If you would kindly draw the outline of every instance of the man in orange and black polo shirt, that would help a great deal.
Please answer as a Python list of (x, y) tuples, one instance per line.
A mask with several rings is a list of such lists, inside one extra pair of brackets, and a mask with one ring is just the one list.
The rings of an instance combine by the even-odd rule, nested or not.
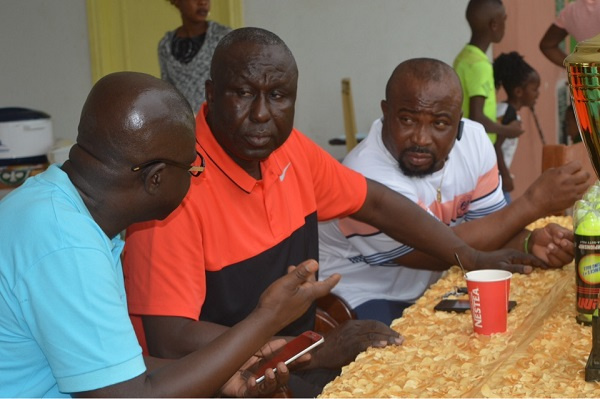
[[(146, 339), (150, 353), (166, 357), (180, 357), (205, 344), (247, 315), (269, 283), (286, 272), (287, 267), (318, 256), (317, 222), (347, 215), (377, 227), (391, 236), (452, 264), (456, 252), (467, 268), (502, 267), (512, 271), (531, 272), (531, 264), (540, 265), (538, 260), (517, 251), (485, 253), (470, 248), (447, 228), (408, 199), (346, 168), (293, 127), (298, 72), (293, 55), (283, 41), (272, 33), (258, 28), (242, 28), (232, 32), (222, 39), (213, 56), (210, 79), (206, 84), (207, 102), (197, 114), (197, 149), (206, 157), (206, 170), (193, 184), (183, 204), (166, 221), (139, 225), (128, 231), (124, 260), (130, 312), (137, 321), (139, 339)], [(402, 343), (399, 334), (382, 323), (373, 321), (354, 321), (342, 325), (325, 337), (325, 343), (314, 352), (307, 369), (326, 368), (336, 371), (368, 347)], [(281, 331), (280, 335), (296, 335), (314, 327), (315, 308)], [(295, 396), (315, 396), (327, 380), (316, 381), (314, 390), (296, 391), (289, 380)]]

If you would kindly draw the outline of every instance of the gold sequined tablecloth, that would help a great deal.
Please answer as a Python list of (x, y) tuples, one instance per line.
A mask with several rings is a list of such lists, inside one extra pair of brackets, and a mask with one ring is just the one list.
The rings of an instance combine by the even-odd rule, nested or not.
[[(513, 274), (510, 289), (510, 298), (519, 304), (509, 313), (507, 332), (490, 336), (481, 336), (473, 332), (470, 312), (460, 314), (434, 311), (434, 307), (444, 293), (452, 291), (454, 287), (466, 285), (459, 268), (455, 265), (412, 306), (405, 310), (403, 317), (394, 321), (391, 326), (405, 337), (404, 345), (370, 349), (358, 355), (355, 361), (343, 368), (342, 374), (324, 388), (320, 398), (343, 397), (600, 397), (600, 383), (584, 381), (585, 365), (591, 349), (591, 328), (576, 323), (574, 266), (572, 262), (561, 269), (547, 270), (536, 270), (530, 275)], [(532, 227), (552, 221), (571, 228), (571, 219), (567, 217), (552, 217), (536, 222)]]

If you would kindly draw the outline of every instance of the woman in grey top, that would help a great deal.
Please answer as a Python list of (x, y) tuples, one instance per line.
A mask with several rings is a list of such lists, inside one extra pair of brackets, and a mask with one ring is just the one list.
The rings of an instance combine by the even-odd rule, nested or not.
[(210, 0), (169, 0), (181, 13), (182, 25), (173, 31), (167, 32), (160, 42), (158, 48), (159, 61), (162, 79), (172, 84), (183, 94), (190, 104), (196, 114), (205, 99), (205, 92), (204, 85), (209, 76), (210, 64), (213, 52), (219, 40), (229, 32), (231, 28), (207, 19), (210, 9)]

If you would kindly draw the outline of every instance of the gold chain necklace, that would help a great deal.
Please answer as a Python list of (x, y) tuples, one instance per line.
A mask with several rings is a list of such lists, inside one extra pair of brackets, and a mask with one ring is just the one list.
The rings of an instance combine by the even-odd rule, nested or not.
[(446, 170), (444, 165), (443, 167), (442, 176), (440, 180), (439, 186), (437, 188), (437, 202), (440, 203), (442, 202), (442, 188), (443, 182), (445, 175)]

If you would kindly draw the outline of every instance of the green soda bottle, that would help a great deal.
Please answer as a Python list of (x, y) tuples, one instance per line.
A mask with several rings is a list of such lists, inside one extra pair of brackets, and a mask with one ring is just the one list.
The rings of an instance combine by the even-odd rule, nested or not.
[(600, 196), (589, 195), (587, 200), (580, 200), (576, 202), (573, 211), (573, 219), (575, 234), (576, 307), (577, 313), (577, 321), (586, 325), (591, 325), (593, 313), (598, 308), (598, 295), (600, 291), (600, 208)]

